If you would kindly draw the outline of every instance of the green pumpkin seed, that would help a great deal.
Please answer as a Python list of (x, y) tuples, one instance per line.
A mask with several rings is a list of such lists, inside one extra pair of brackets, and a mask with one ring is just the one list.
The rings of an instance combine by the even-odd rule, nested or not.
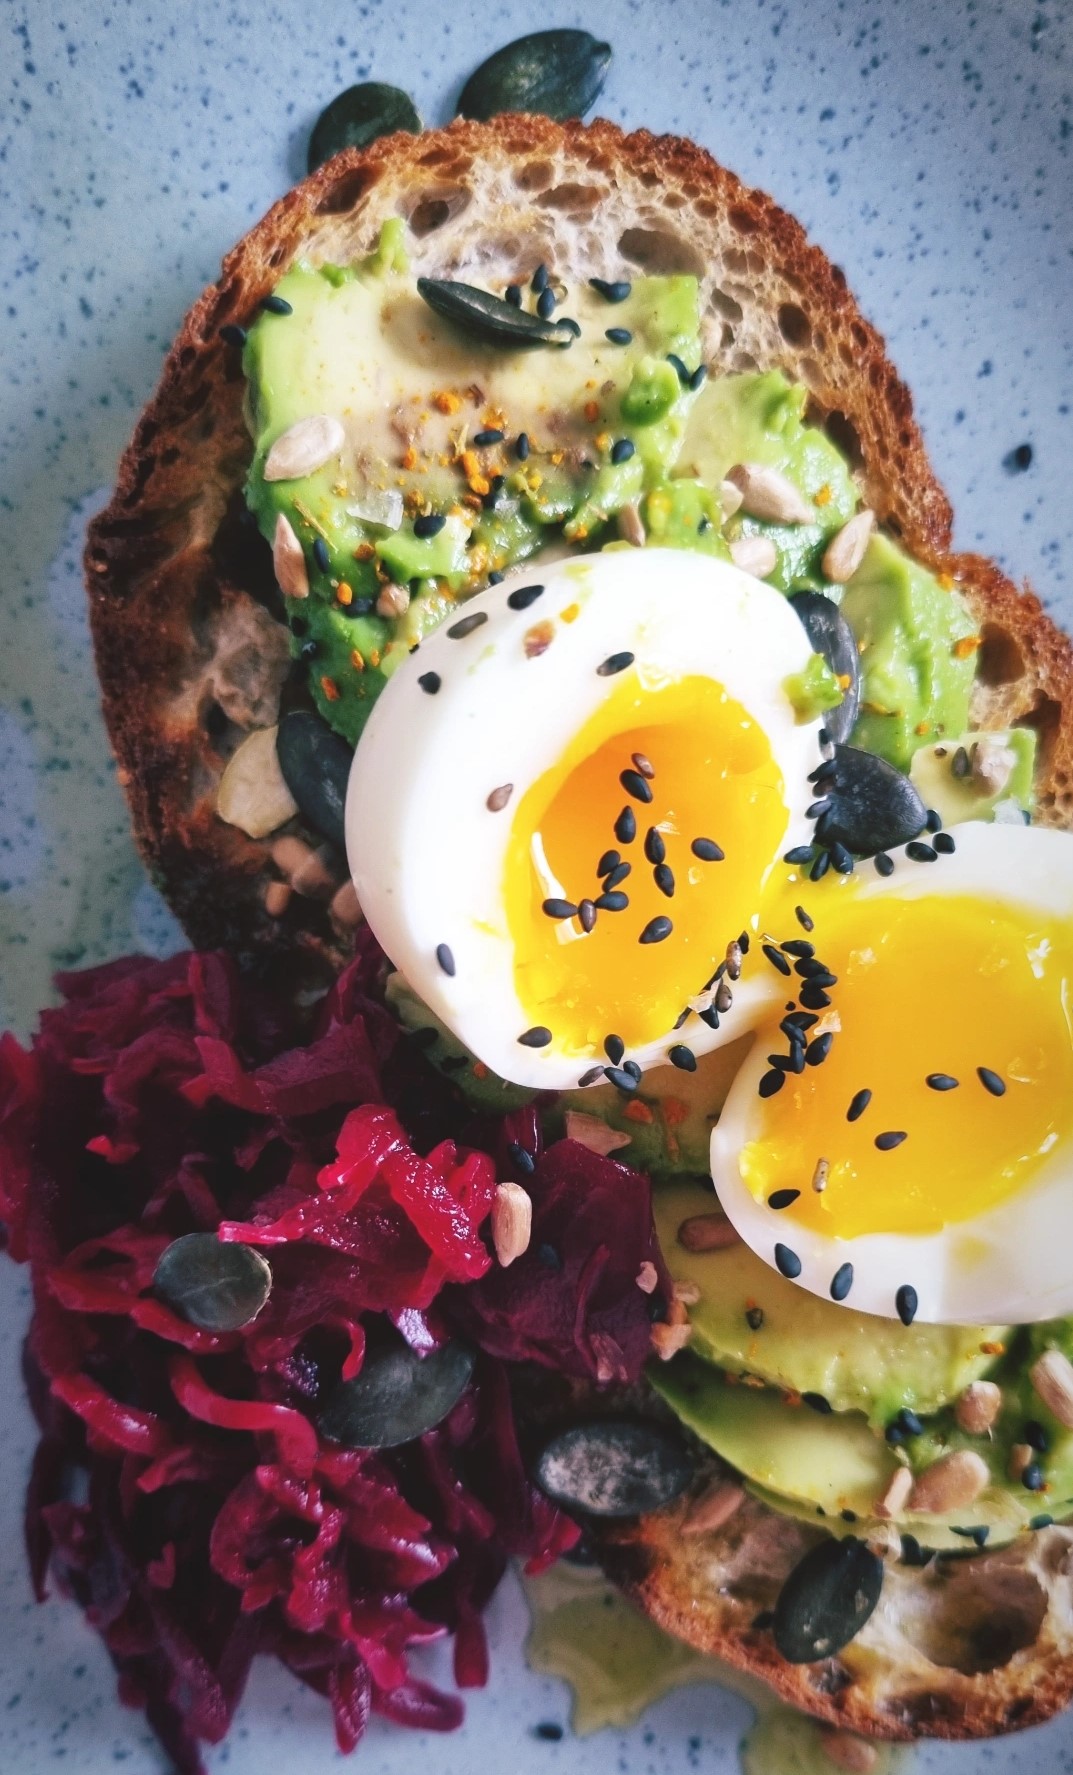
[(879, 1602), (884, 1576), (883, 1561), (862, 1542), (849, 1536), (845, 1539), (827, 1538), (807, 1553), (786, 1579), (776, 1603), (772, 1628), (777, 1650), (790, 1663), (807, 1663), (833, 1656), (862, 1630)]
[(580, 29), (552, 29), (523, 36), (495, 52), (469, 78), (458, 100), (458, 115), (484, 121), (504, 111), (542, 114), (559, 121), (582, 116), (592, 107), (604, 84), (612, 53), (610, 45)]
[(354, 1379), (339, 1384), (320, 1413), (319, 1428), (326, 1438), (350, 1448), (389, 1448), (411, 1441), (439, 1425), (462, 1396), (473, 1372), (474, 1351), (455, 1341), (421, 1358), (406, 1345), (393, 1343), (367, 1349), (362, 1369)]
[(379, 82), (367, 82), (350, 87), (334, 98), (317, 119), (309, 140), (307, 162), (310, 173), (345, 148), (365, 148), (374, 140), (397, 131), (419, 133), (422, 127), (421, 119), (411, 99), (398, 88)]
[(189, 1323), (202, 1330), (218, 1333), (235, 1331), (254, 1321), (265, 1305), (272, 1287), (272, 1271), (266, 1259), (249, 1245), (221, 1242), (213, 1233), (189, 1233), (173, 1241), (159, 1258), (153, 1278), (155, 1292)]
[(491, 293), (463, 283), (420, 277), (417, 281), (417, 292), (435, 312), (489, 344), (514, 348), (544, 345), (565, 348), (572, 344), (575, 334), (572, 326), (564, 320), (552, 321), (518, 308)]
[(694, 1462), (682, 1442), (659, 1427), (646, 1423), (610, 1420), (574, 1426), (547, 1443), (533, 1468), (536, 1482), (549, 1497), (568, 1508), (603, 1517), (630, 1517), (659, 1509), (681, 1494), (693, 1477)]

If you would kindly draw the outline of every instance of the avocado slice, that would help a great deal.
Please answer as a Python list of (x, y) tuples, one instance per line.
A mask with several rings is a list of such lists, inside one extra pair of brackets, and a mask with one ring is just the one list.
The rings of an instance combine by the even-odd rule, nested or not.
[[(969, 1382), (990, 1373), (998, 1359), (993, 1346), (1001, 1346), (1007, 1333), (1003, 1327), (960, 1327), (920, 1324), (905, 1328), (899, 1322), (860, 1313), (812, 1294), (784, 1278), (741, 1243), (720, 1252), (690, 1253), (677, 1243), (677, 1229), (686, 1218), (712, 1212), (718, 1204), (711, 1188), (695, 1183), (667, 1183), (655, 1191), (654, 1211), (661, 1247), (675, 1281), (697, 1283), (702, 1293), (690, 1312), (694, 1353), (734, 1373), (747, 1372), (780, 1389), (824, 1396), (836, 1412), (857, 1411), (882, 1430), (905, 1406), (924, 1416), (955, 1399)], [(760, 1308), (763, 1321), (755, 1331), (746, 1315)]]
[[(936, 809), (947, 827), (966, 821), (995, 821), (998, 805), (1008, 802), (1025, 812), (1031, 812), (1034, 800), (1033, 785), (1037, 734), (1030, 728), (1012, 728), (1004, 730), (968, 732), (952, 739), (921, 747), (914, 754), (909, 774), (927, 807)], [(989, 793), (986, 784), (972, 778), (971, 760), (980, 745), (997, 752), (1009, 776), (995, 792)], [(956, 767), (961, 761), (969, 766), (970, 776), (956, 775)]]

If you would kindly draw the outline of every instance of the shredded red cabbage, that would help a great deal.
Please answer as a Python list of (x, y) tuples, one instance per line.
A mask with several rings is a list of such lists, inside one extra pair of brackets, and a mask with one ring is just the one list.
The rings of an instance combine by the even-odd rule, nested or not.
[[(512, 1555), (540, 1570), (576, 1541), (578, 1529), (530, 1484), (519, 1448), (504, 1360), (525, 1359), (601, 1381), (637, 1378), (649, 1343), (648, 1299), (634, 1283), (642, 1261), (657, 1259), (647, 1180), (568, 1141), (541, 1155), (535, 1113), (476, 1123), (386, 1013), (377, 991), (383, 961), (370, 939), (331, 993), (312, 1039), (288, 1046), (278, 1011), (220, 955), (185, 954), (161, 963), (137, 957), (59, 979), (64, 1004), (45, 1013), (30, 1051), (0, 1038), (0, 1222), (11, 1256), (30, 1265), (35, 1306), (26, 1345), (27, 1386), (42, 1431), (27, 1495), (26, 1532), (34, 1586), (43, 1597), (49, 1575), (79, 1602), (110, 1650), (124, 1701), (142, 1708), (182, 1775), (201, 1775), (199, 1745), (225, 1736), (255, 1653), (270, 1653), (330, 1702), (339, 1746), (354, 1749), (372, 1711), (424, 1730), (456, 1727), (462, 1703), (415, 1678), (410, 1650), (450, 1632), (459, 1687), (483, 1684), (489, 1664), (481, 1613)], [(367, 1330), (383, 1314), (420, 1354), (459, 1330), (480, 1348), (472, 1382), (442, 1425), (403, 1448), (374, 1452), (341, 1449), (318, 1436), (315, 1415), (325, 1390), (361, 1371)], [(273, 1266), (272, 1295), (252, 1324), (224, 1335), (197, 1329), (152, 1292), (156, 1261), (173, 1238), (195, 1230), (259, 1246)], [(535, 1208), (533, 1247), (507, 1271), (494, 1265), (487, 1223), (496, 1183), (521, 1152)]]

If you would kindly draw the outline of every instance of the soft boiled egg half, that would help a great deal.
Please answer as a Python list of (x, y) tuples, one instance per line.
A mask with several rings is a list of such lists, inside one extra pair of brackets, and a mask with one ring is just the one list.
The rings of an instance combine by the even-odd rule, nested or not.
[(819, 721), (799, 719), (789, 689), (812, 655), (799, 619), (781, 594), (726, 562), (686, 551), (614, 549), (520, 572), (469, 601), (397, 669), (378, 701), (356, 752), (346, 807), (347, 853), (362, 909), (379, 943), (412, 988), (482, 1063), (509, 1081), (534, 1088), (573, 1088), (610, 1062), (645, 1068), (669, 1059), (689, 1069), (694, 1056), (740, 1034), (783, 994), (780, 982), (754, 967), (724, 1015), (711, 1002), (714, 977), (738, 933), (755, 931), (764, 894), (786, 848), (808, 840), (809, 773), (820, 762)]
[[(806, 943), (796, 927), (787, 945), (794, 972), (779, 1010), (762, 1015), (749, 1057), (735, 1079), (711, 1142), (712, 1173), (722, 1206), (752, 1250), (801, 1286), (866, 1312), (949, 1323), (1028, 1323), (1073, 1312), (1073, 840), (1054, 830), (975, 823), (956, 827), (956, 850), (925, 863), (902, 855), (886, 880), (864, 865), (857, 876), (792, 887), (814, 923)], [(791, 1000), (802, 991), (815, 1007), (796, 1039)], [(808, 978), (823, 981), (827, 1010), (807, 988)]]

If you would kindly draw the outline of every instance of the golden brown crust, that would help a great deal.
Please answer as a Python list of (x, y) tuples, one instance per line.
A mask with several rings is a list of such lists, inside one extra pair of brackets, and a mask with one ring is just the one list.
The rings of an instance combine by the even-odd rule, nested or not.
[[(525, 116), (382, 140), (365, 153), (344, 153), (285, 196), (225, 259), (220, 280), (191, 308), (121, 463), (113, 500), (91, 526), (85, 563), (104, 710), (145, 861), (196, 944), (226, 946), (248, 965), (284, 973), (292, 990), (317, 986), (346, 955), (346, 927), (329, 910), (344, 860), (321, 847), (281, 917), (265, 910), (267, 884), (295, 873), (295, 850), (249, 839), (214, 815), (216, 782), (243, 732), (275, 720), (287, 667), (287, 641), (266, 547), (243, 515), (241, 489), (249, 457), (238, 354), (219, 339), (221, 325), (245, 322), (295, 257), (346, 259), (369, 249), (385, 216), (405, 214), (415, 271), (490, 280), (545, 260), (570, 274), (615, 276), (626, 270), (693, 270), (701, 277), (706, 357), (720, 370), (778, 367), (810, 387), (813, 412), (851, 457), (866, 501), (914, 554), (957, 579), (979, 620), (983, 648), (975, 714), (982, 726), (1026, 721), (1040, 732), (1039, 806), (1048, 823), (1073, 824), (1073, 650), (1033, 597), (979, 556), (949, 556), (951, 509), (931, 470), (907, 393), (841, 274), (769, 197), (747, 189), (692, 142)], [(889, 1736), (977, 1736), (1042, 1720), (1068, 1700), (1073, 1684), (1069, 1537), (1056, 1529), (969, 1562), (894, 1573), (867, 1632), (838, 1659), (807, 1668), (786, 1665), (753, 1623), (812, 1534), (752, 1501), (720, 1536), (686, 1542), (673, 1511), (598, 1534), (607, 1569), (670, 1631), (764, 1678), (789, 1701), (860, 1731)], [(320, 841), (295, 820), (283, 835), (310, 850)]]

